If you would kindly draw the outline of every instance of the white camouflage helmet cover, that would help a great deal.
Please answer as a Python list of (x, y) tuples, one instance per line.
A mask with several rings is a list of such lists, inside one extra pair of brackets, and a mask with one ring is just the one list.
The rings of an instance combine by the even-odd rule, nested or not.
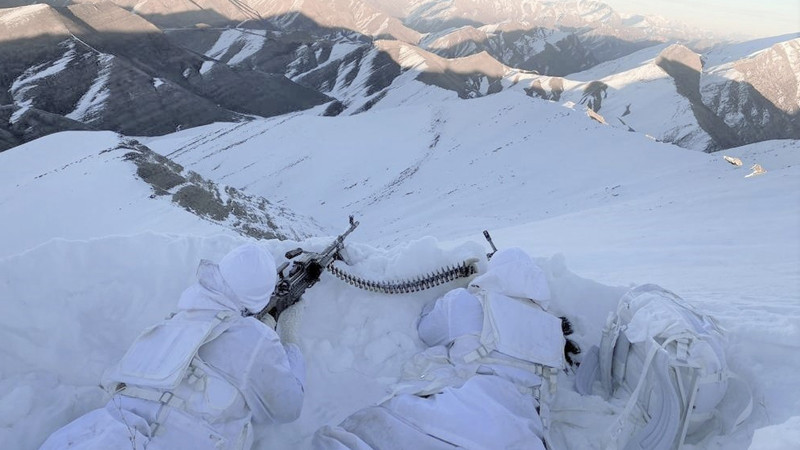
[(254, 244), (245, 244), (230, 251), (218, 264), (219, 270), (225, 281), (235, 295), (235, 300), (239, 302), (242, 307), (253, 313), (257, 313), (266, 306), (274, 289), (277, 277), (274, 259), (269, 252)]

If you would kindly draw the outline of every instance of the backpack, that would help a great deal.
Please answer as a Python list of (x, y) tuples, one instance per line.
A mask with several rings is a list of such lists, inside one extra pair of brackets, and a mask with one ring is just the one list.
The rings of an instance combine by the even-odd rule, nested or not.
[(622, 297), (615, 312), (610, 315), (604, 328), (600, 346), (592, 348), (578, 370), (576, 388), (582, 394), (591, 394), (597, 379), (606, 398), (628, 396), (627, 404), (610, 431), (610, 448), (665, 450), (679, 448), (685, 443), (698, 443), (713, 432), (728, 434), (748, 417), (752, 409), (752, 396), (748, 386), (728, 369), (724, 350), (725, 340), (721, 330), (712, 318), (698, 312), (676, 295), (656, 285), (642, 285), (631, 290)]

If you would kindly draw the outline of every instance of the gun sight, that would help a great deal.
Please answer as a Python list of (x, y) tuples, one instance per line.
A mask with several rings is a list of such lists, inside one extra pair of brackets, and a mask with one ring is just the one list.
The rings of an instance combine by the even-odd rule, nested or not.
[(298, 248), (291, 250), (287, 251), (285, 254), (285, 258), (290, 260), (298, 256), (303, 253), (303, 249), (299, 247)]

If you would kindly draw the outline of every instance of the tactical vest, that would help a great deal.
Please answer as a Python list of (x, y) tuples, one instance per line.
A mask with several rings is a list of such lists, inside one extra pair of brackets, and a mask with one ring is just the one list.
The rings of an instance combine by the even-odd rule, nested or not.
[[(150, 421), (151, 433), (155, 435), (163, 430), (162, 426), (182, 417), (196, 417), (197, 423), (236, 411), (247, 411), (244, 399), (238, 389), (197, 356), (201, 346), (217, 338), (230, 327), (239, 314), (233, 311), (218, 311), (196, 310), (179, 312), (166, 320), (147, 329), (135, 340), (118, 364), (110, 369), (104, 376), (104, 386), (115, 394), (152, 401), (160, 405), (154, 419)], [(249, 423), (249, 411), (244, 415), (235, 419), (245, 424)], [(251, 440), (249, 427), (243, 437), (234, 440)], [(181, 411), (170, 416), (170, 410), (167, 406)]]

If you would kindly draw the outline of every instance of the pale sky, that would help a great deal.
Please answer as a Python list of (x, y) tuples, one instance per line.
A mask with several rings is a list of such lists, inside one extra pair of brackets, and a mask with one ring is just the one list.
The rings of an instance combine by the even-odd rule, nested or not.
[(666, 18), (683, 22), (690, 26), (726, 34), (744, 34), (756, 37), (776, 36), (800, 31), (800, 0), (602, 0), (618, 12), (634, 14), (655, 14)]

